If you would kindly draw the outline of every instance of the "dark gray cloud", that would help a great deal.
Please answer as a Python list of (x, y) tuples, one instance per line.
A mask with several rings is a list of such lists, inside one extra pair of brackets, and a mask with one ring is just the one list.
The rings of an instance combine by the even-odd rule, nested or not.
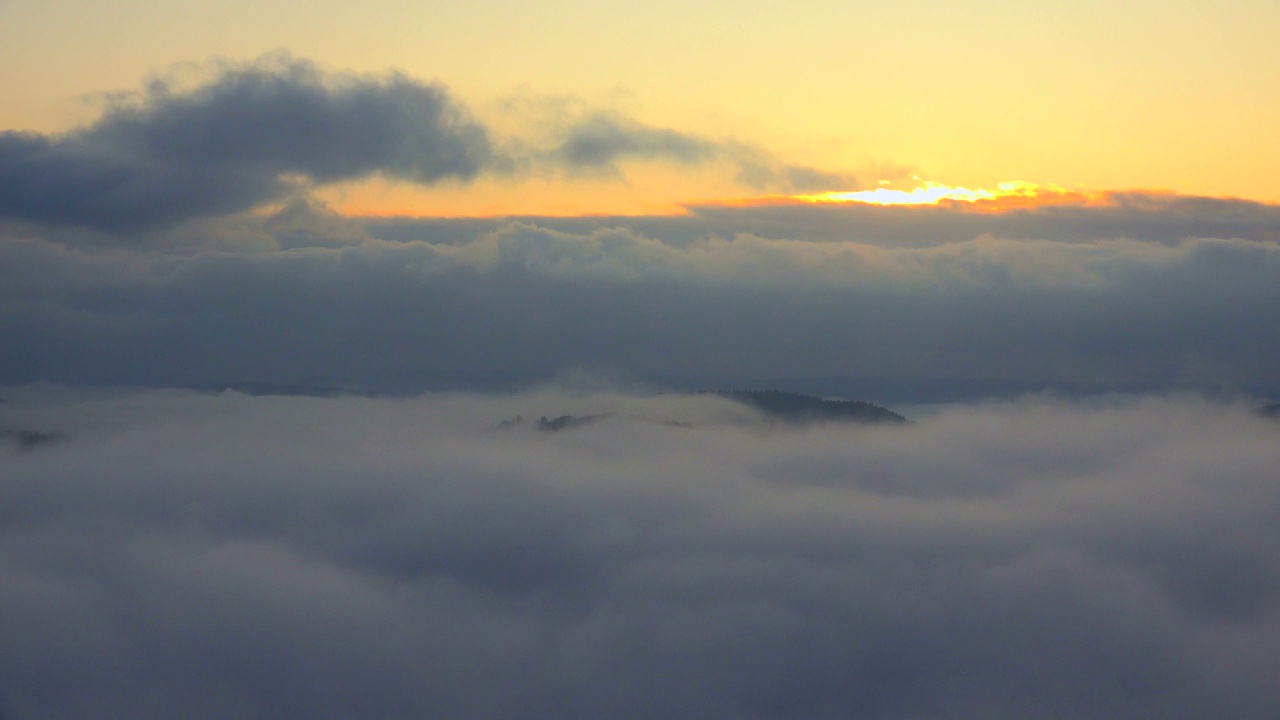
[[(5, 388), (0, 421), (67, 432), (71, 440), (34, 453), (0, 453), (0, 633), (0, 687), (12, 718), (134, 717), (501, 718), (957, 718), (1271, 718), (1280, 704), (1273, 673), (1280, 660), (1280, 530), (1276, 427), (1238, 407), (1159, 399), (1079, 405), (1042, 401), (952, 408), (905, 428), (772, 430), (719, 399), (634, 397), (550, 390), (509, 397), (439, 396), (406, 401), (68, 392), (57, 388)], [(613, 420), (558, 434), (487, 431), (509, 416), (613, 413)]]
[(441, 85), (427, 84), (399, 74), (376, 77), (329, 75), (306, 61), (273, 56), (252, 64), (225, 66), (212, 81), (187, 91), (156, 80), (143, 93), (116, 99), (95, 124), (61, 136), (8, 132), (0, 134), (0, 214), (41, 223), (81, 225), (122, 232), (156, 227), (199, 216), (233, 213), (282, 197), (302, 183), (327, 183), (379, 173), (427, 185), (449, 179), (469, 180), (495, 161), (486, 128), (470, 118)]

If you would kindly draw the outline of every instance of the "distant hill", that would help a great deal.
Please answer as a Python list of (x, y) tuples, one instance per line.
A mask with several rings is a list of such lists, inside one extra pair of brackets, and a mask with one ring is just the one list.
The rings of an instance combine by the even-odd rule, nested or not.
[(613, 413), (574, 417), (567, 415), (559, 416), (552, 419), (542, 416), (538, 422), (538, 429), (545, 431), (556, 431), (580, 427), (612, 417)]
[(788, 422), (848, 422), (902, 424), (908, 422), (903, 416), (888, 409), (868, 402), (852, 400), (831, 400), (809, 395), (771, 390), (752, 391), (744, 390), (718, 390), (706, 392), (755, 408), (771, 418)]
[(1271, 419), (1280, 420), (1280, 403), (1276, 403), (1257, 408), (1256, 412), (1261, 415)]
[[(595, 415), (577, 416), (566, 415), (550, 418), (544, 415), (532, 426), (543, 432), (553, 432), (580, 427), (613, 417), (613, 412)], [(513, 419), (505, 420), (499, 423), (497, 430), (508, 430), (526, 426), (527, 422), (520, 414)]]
[(60, 433), (49, 433), (23, 429), (16, 430), (8, 429), (0, 429), (0, 441), (6, 441), (18, 449), (24, 451), (33, 449), (47, 444), (59, 442), (66, 438)]
[(229, 391), (251, 396), (282, 396), (328, 398), (338, 397), (344, 395), (355, 395), (370, 396), (374, 394), (363, 390), (329, 386), (262, 382), (231, 382), (188, 386), (192, 389), (203, 392), (219, 393)]
[[(757, 410), (771, 420), (797, 424), (836, 422), (871, 424), (903, 424), (908, 422), (904, 417), (883, 407), (863, 401), (841, 400), (830, 400), (807, 395), (777, 391), (715, 390), (694, 393), (700, 395), (715, 395)], [(568, 430), (607, 420), (613, 417), (613, 413), (578, 416), (563, 415), (551, 418), (543, 416), (535, 423), (530, 423), (520, 416), (500, 422), (494, 429), (507, 430), (529, 427), (545, 432)], [(689, 423), (670, 420), (653, 422), (679, 427), (690, 427)]]

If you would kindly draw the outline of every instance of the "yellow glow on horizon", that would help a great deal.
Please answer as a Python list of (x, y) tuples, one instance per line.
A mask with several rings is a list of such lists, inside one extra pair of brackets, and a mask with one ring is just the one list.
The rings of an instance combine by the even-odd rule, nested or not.
[[(444, 184), (429, 188), (378, 178), (316, 189), (315, 196), (331, 210), (345, 216), (465, 218), (540, 217), (672, 216), (696, 214), (700, 208), (786, 206), (883, 208), (885, 212), (903, 213), (943, 211), (991, 215), (1057, 206), (1099, 208), (1145, 201), (1147, 205), (1181, 197), (1213, 197), (1184, 195), (1169, 189), (1138, 188), (1096, 191), (1018, 181), (997, 183), (993, 189), (953, 186), (918, 179), (916, 188), (898, 189), (883, 186), (872, 190), (789, 195), (741, 195), (741, 189), (712, 172), (676, 172), (669, 168), (637, 168), (633, 182), (583, 182), (549, 178), (531, 178), (518, 183), (484, 178), (469, 185)], [(720, 197), (696, 199), (700, 189), (720, 181)]]
[[(783, 205), (864, 205), (890, 208), (919, 209), (939, 208), (976, 213), (997, 213), (1055, 205), (1069, 205), (1095, 207), (1110, 205), (1116, 201), (1114, 191), (1068, 190), (1055, 185), (1040, 185), (1022, 181), (1000, 182), (994, 190), (946, 185), (917, 179), (917, 187), (907, 190), (884, 187), (860, 191), (836, 191), (812, 194), (782, 195), (730, 198), (694, 203), (690, 207), (702, 205), (732, 207)], [(1167, 190), (1140, 190), (1141, 194), (1154, 195), (1172, 194)], [(881, 186), (888, 185), (888, 181), (880, 181)]]
[[(808, 203), (843, 203), (852, 202), (881, 205), (936, 205), (945, 201), (971, 202), (1009, 198), (1035, 198), (1042, 194), (1041, 187), (1032, 183), (1017, 181), (999, 183), (997, 190), (973, 189), (961, 187), (951, 187), (938, 183), (926, 181), (912, 190), (902, 190), (880, 187), (873, 190), (794, 195), (791, 199)], [(1052, 193), (1064, 192), (1059, 188), (1053, 187), (1047, 190)]]
[(696, 196), (709, 186), (720, 194), (740, 193), (740, 189), (711, 169), (690, 171), (682, 168), (641, 167), (630, 169), (626, 181), (598, 181), (543, 177), (525, 178), (517, 182), (498, 178), (480, 178), (468, 184), (445, 183), (428, 187), (378, 177), (317, 189), (315, 195), (336, 213), (352, 216), (375, 216), (440, 217), (444, 218), (536, 216), (547, 217), (634, 216), (680, 215), (689, 213), (683, 200)]
[(1048, 205), (1074, 204), (1079, 205), (1095, 205), (1108, 203), (1108, 194), (1081, 190), (1067, 190), (1054, 185), (1043, 186), (1023, 181), (1000, 182), (994, 190), (949, 186), (930, 181), (921, 181), (917, 188), (903, 190), (880, 187), (873, 190), (808, 194), (769, 199), (775, 201), (814, 204), (837, 204), (854, 203), (885, 206), (942, 206), (979, 212), (999, 212)]

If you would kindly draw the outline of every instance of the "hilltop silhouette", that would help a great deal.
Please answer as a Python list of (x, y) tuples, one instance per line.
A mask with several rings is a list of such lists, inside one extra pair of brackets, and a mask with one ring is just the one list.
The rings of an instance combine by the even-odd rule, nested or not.
[[(815, 396), (779, 391), (710, 390), (698, 392), (694, 395), (714, 395), (751, 408), (773, 421), (795, 424), (834, 422), (865, 424), (902, 424), (908, 422), (903, 416), (888, 409), (865, 401), (824, 399)], [(613, 413), (580, 416), (564, 415), (549, 418), (545, 414), (535, 423), (530, 423), (521, 415), (500, 422), (495, 429), (506, 430), (531, 426), (542, 432), (555, 432), (572, 429), (607, 420), (613, 417)], [(665, 419), (661, 424), (688, 428), (690, 423)]]
[(903, 416), (888, 409), (865, 401), (824, 399), (815, 396), (772, 390), (753, 391), (737, 390), (714, 390), (705, 392), (732, 400), (756, 409), (772, 419), (796, 423), (825, 422), (847, 422), (900, 424), (908, 422)]

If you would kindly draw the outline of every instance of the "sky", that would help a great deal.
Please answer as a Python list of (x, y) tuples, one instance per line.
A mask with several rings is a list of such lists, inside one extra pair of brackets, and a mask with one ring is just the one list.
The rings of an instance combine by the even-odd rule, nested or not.
[[(0, 720), (111, 718), (700, 718), (783, 719), (1276, 718), (1280, 605), (1276, 424), (1255, 410), (1280, 396), (1280, 6), (1273, 2), (579, 2), (119, 2), (0, 0), (0, 713)], [(911, 421), (896, 427), (779, 423), (705, 389), (773, 389), (882, 403)], [(535, 417), (596, 416), (584, 426), (545, 433)]]
[[(91, 121), (106, 94), (135, 90), (146, 78), (198, 68), (213, 59), (241, 62), (283, 50), (340, 72), (377, 73), (393, 70), (444, 84), (485, 120), (530, 131), (528, 112), (510, 112), (520, 100), (616, 109), (647, 125), (768, 148), (786, 161), (854, 175), (863, 185), (918, 176), (951, 186), (986, 187), (1012, 180), (1098, 190), (1164, 189), (1191, 194), (1280, 201), (1280, 143), (1271, 131), (1280, 119), (1280, 55), (1271, 39), (1280, 11), (1267, 0), (1223, 2), (956, 2), (937, 0), (903, 3), (837, 2), (624, 2), (620, 3), (376, 2), (355, 7), (338, 2), (184, 3), (7, 0), (0, 8), (0, 61), (11, 70), (0, 76), (0, 128), (56, 132)], [(438, 215), (451, 206), (466, 214), (630, 212), (749, 190), (720, 178), (670, 187), (669, 172), (630, 167), (631, 185), (493, 183), (476, 192), (437, 196), (401, 187), (394, 201), (384, 188), (359, 192), (351, 208)], [(482, 202), (475, 194), (501, 195), (500, 202)]]

